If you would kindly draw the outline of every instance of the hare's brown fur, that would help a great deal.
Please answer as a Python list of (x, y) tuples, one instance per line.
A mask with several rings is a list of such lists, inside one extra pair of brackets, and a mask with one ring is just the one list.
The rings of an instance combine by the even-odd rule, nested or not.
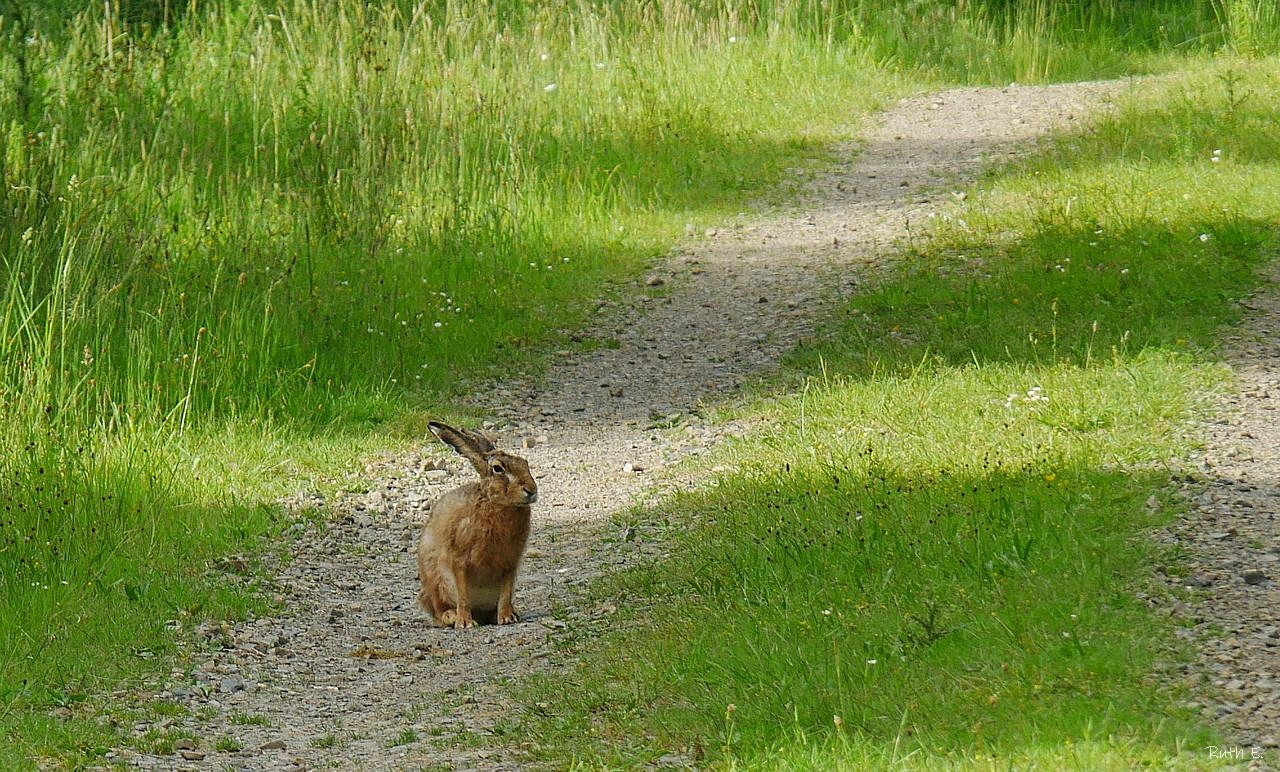
[(505, 625), (519, 620), (513, 606), (514, 581), (530, 530), (531, 505), (537, 498), (537, 486), (524, 459), (495, 449), (483, 435), (431, 422), (432, 431), (471, 462), (482, 478), (447, 492), (434, 503), (417, 548), (421, 587), (418, 604), (433, 614), (435, 624), (463, 628), (476, 625), (476, 616)]

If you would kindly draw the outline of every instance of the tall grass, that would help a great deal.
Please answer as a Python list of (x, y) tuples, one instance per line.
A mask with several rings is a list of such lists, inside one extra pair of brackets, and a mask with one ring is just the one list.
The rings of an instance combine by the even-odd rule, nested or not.
[(732, 191), (759, 181), (784, 154), (761, 117), (805, 68), (856, 73), (867, 69), (849, 55), (764, 38), (734, 46), (727, 20), (693, 27), (690, 12), (675, 5), (619, 41), (609, 10), (533, 11), (516, 34), (498, 6), (396, 8), (349, 3), (330, 8), (298, 2), (271, 10), (253, 4), (211, 13), (158, 40), (135, 37), (111, 17), (80, 16), (64, 49), (45, 41), (49, 85), (27, 112), (39, 120), (9, 124), (6, 157), (8, 347), (45, 380), (22, 388), (36, 409), (75, 413), (74, 423), (115, 423), (115, 410), (185, 426), (197, 417), (221, 413), (329, 419), (343, 390), (382, 392), (402, 386), (444, 391), (459, 373), (512, 358), (521, 347), (574, 318), (563, 310), (637, 249), (634, 218), (658, 196), (669, 211), (733, 197)]
[(1193, 77), (1183, 76), (1035, 160), (997, 170), (911, 251), (902, 271), (850, 302), (826, 339), (799, 352), (791, 362), (798, 386), (747, 410), (755, 432), (716, 460), (734, 468), (712, 487), (628, 517), (634, 535), (664, 534), (671, 554), (602, 588), (625, 621), (586, 647), (582, 666), (532, 698), (541, 707), (517, 733), (542, 738), (548, 758), (589, 766), (633, 766), (672, 754), (701, 765), (735, 768), (1069, 768), (1202, 767), (1210, 734), (1178, 701), (1180, 648), (1170, 620), (1153, 615), (1141, 598), (1162, 593), (1152, 567), (1177, 576), (1186, 567), (1147, 537), (1180, 506), (1166, 488), (1193, 444), (1188, 421), (1205, 409), (1204, 397), (1229, 376), (1214, 355), (1215, 337), (1276, 255), (1280, 208), (1277, 63), (1226, 63)]

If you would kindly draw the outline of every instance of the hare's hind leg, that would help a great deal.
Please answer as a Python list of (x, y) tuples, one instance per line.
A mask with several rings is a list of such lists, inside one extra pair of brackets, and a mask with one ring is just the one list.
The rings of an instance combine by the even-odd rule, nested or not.
[(453, 626), (456, 621), (456, 609), (452, 600), (444, 590), (443, 586), (437, 584), (431, 593), (429, 600), (435, 626)]
[(425, 585), (418, 599), (425, 610), (431, 611), (435, 626), (453, 626), (456, 621), (456, 607), (441, 583), (436, 583), (429, 590)]
[(420, 556), (419, 560), (420, 578), (420, 591), (418, 595), (418, 604), (423, 610), (431, 612), (435, 626), (453, 626), (456, 621), (455, 603), (449, 588), (435, 563)]

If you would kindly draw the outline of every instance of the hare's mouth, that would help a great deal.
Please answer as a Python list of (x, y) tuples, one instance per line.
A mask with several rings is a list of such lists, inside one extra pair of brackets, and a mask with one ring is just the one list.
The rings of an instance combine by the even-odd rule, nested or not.
[(538, 498), (538, 494), (535, 492), (533, 493), (526, 494), (525, 503), (528, 504), (535, 504)]

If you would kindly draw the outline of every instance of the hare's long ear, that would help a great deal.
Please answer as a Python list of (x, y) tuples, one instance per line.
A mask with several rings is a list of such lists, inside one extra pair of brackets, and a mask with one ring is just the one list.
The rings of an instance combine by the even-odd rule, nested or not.
[(441, 440), (452, 447), (461, 455), (471, 462), (476, 471), (483, 476), (490, 474), (490, 464), (485, 456), (493, 451), (494, 447), (487, 439), (475, 432), (467, 430), (458, 430), (442, 423), (431, 421), (428, 428)]
[(459, 432), (466, 436), (481, 453), (488, 455), (495, 452), (496, 448), (487, 437), (480, 433), (469, 429), (463, 429)]

